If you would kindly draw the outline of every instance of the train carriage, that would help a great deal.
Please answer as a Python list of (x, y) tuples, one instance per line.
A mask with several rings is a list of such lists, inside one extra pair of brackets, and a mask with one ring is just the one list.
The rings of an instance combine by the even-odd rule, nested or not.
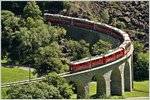
[(123, 37), (118, 30), (112, 29), (112, 34), (111, 34), (113, 37), (118, 39), (123, 42), (124, 41)]
[(111, 34), (111, 29), (107, 27), (100, 24), (95, 24), (95, 30), (99, 32), (107, 34)]
[(129, 41), (125, 41), (118, 47), (122, 47), (124, 50), (124, 54), (127, 54), (129, 51), (131, 47), (131, 42)]
[(72, 22), (71, 18), (68, 18), (64, 16), (55, 14), (53, 15), (49, 14), (45, 14), (45, 17), (44, 17), (46, 21), (53, 22), (54, 23), (58, 23), (67, 24), (71, 24), (71, 20)]
[(86, 20), (82, 19), (75, 18), (73, 21), (73, 25), (78, 26), (83, 28), (87, 28), (92, 29), (94, 28), (94, 23), (92, 23), (85, 19)]
[(70, 63), (71, 67), (71, 71), (77, 71), (82, 70), (88, 68), (94, 67), (94, 66), (103, 64), (103, 57), (101, 56), (98, 56), (94, 57), (85, 58), (75, 61), (73, 61)]
[(117, 49), (109, 50), (109, 51), (105, 53), (104, 58), (103, 56), (104, 63), (107, 63), (117, 59), (124, 56), (124, 49), (122, 48), (115, 48)]

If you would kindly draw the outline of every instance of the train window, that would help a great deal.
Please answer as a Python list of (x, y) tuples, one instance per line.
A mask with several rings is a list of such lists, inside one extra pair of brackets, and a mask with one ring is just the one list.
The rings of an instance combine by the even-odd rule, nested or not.
[(79, 66), (82, 66), (82, 64), (79, 64)]

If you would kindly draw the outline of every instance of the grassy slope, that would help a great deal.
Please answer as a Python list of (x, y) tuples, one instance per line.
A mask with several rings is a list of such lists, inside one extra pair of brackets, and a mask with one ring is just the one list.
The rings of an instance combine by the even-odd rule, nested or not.
[[(1, 67), (1, 75), (2, 79), (1, 82), (4, 83), (13, 82), (17, 81), (26, 80), (29, 78), (29, 72), (26, 70), (24, 70), (16, 68), (11, 68)], [(6, 91), (9, 89), (7, 88), (1, 88), (1, 98), (7, 98)], [(37, 77), (36, 76), (35, 77), (32, 73), (31, 76), (31, 78)]]
[[(2, 78), (1, 82), (4, 83), (13, 82), (17, 81), (26, 80), (29, 78), (29, 72), (26, 70), (24, 70), (16, 68), (11, 68), (1, 67), (1, 74), (2, 72), (1, 76)], [(31, 74), (32, 79), (34, 77), (36, 77)]]

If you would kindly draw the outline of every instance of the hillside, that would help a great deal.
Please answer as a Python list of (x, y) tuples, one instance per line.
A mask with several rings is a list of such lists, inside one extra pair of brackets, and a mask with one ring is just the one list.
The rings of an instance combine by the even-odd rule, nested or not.
[(121, 28), (120, 23), (126, 24), (125, 25), (124, 31), (128, 32), (130, 35), (131, 39), (136, 41), (137, 40), (144, 44), (144, 50), (148, 50), (149, 42), (148, 44), (149, 30), (149, 5), (148, 1), (136, 1), (130, 2), (132, 1), (116, 2), (112, 1), (108, 2), (102, 1), (80, 1), (76, 2), (70, 2), (70, 5), (69, 3), (68, 8), (62, 11), (61, 14), (69, 16), (77, 17), (81, 18), (85, 18), (102, 22), (103, 20), (102, 18), (104, 9), (107, 9), (109, 13), (109, 20), (108, 24), (116, 27)]

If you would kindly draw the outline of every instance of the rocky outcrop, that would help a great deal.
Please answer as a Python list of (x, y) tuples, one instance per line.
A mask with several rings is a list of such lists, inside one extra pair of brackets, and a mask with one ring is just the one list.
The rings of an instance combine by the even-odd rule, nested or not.
[[(143, 43), (144, 43), (145, 48), (148, 48), (149, 44), (148, 45), (149, 29), (149, 2), (147, 1), (122, 1), (116, 2), (112, 1), (108, 2), (104, 1), (83, 1), (79, 1), (77, 2), (73, 2), (69, 8), (64, 12), (61, 12), (62, 14), (77, 17), (84, 18), (93, 20), (97, 21), (101, 21), (101, 16), (104, 9), (108, 9), (110, 17), (110, 20), (108, 24), (112, 25), (111, 24), (111, 23), (114, 18), (118, 21), (124, 22), (124, 23), (126, 26), (126, 31), (128, 32), (130, 31), (132, 35), (131, 34), (131, 38), (134, 40), (137, 40)], [(135, 30), (133, 31), (137, 33), (136, 34), (132, 34), (132, 30)]]

